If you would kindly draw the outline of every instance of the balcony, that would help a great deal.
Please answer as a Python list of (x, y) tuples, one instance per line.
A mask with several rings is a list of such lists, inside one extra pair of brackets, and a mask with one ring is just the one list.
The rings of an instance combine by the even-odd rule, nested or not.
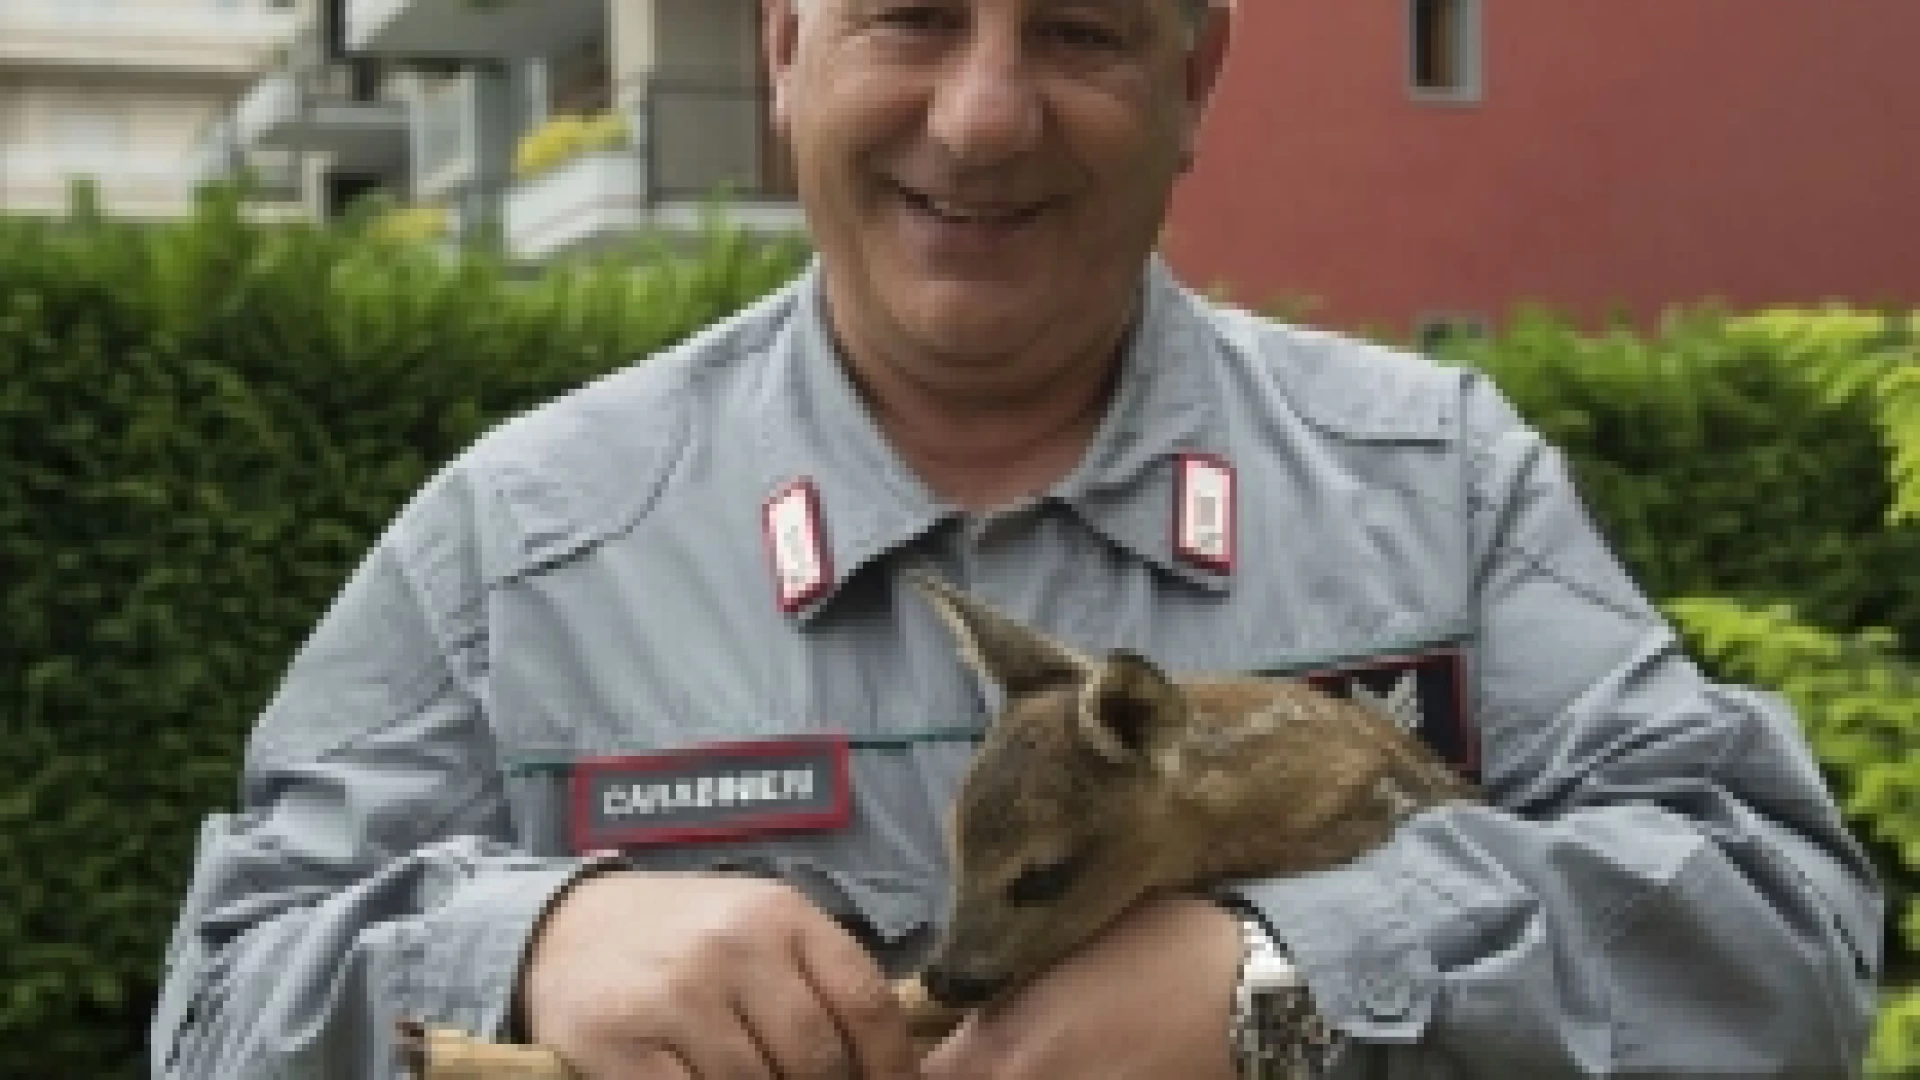
[(241, 147), (230, 120), (217, 123), (207, 131), (188, 159), (185, 170), (190, 184), (196, 188), (217, 184), (247, 182), (246, 197), (253, 204), (287, 204), (300, 202), (305, 194), (297, 160), (289, 152), (272, 150), (249, 151)]
[(138, 4), (75, 3), (71, 0), (0, 0), (0, 64), (58, 68), (178, 73), (246, 79), (264, 67), (272, 50), (293, 36), (299, 16), (291, 9), (271, 8), (262, 0), (222, 3), (217, 0), (146, 0)]
[(0, 157), (0, 204), (17, 213), (64, 214), (69, 208), (73, 184), (79, 178), (91, 179), (96, 188), (102, 209), (111, 214), (141, 218), (169, 218), (191, 213), (195, 188), (189, 162), (182, 155), (121, 150), (82, 152), (26, 145), (10, 147)]
[(609, 0), (373, 0), (346, 0), (344, 30), (348, 50), (395, 57), (466, 59), (525, 59), (551, 55), (602, 32)]
[[(423, 76), (416, 81), (411, 103), (411, 156), (414, 200), (437, 203), (456, 202), (483, 193), (483, 202), (495, 203), (510, 166), (514, 143), (525, 120), (524, 90), (509, 74), (493, 70), (468, 69), (450, 76)], [(488, 218), (497, 213), (497, 205), (470, 208)]]
[(634, 148), (591, 151), (516, 185), (506, 198), (505, 221), (508, 250), (517, 258), (540, 259), (563, 253), (603, 248), (640, 231), (682, 232), (698, 228), (718, 198), (725, 220), (754, 231), (798, 232), (805, 224), (766, 122), (763, 96), (756, 88), (653, 79), (646, 81), (634, 123)]
[(233, 116), (234, 141), (243, 151), (267, 149), (325, 153), (337, 169), (379, 173), (400, 172), (406, 167), (408, 146), (407, 106), (401, 100), (385, 98), (365, 67), (344, 63), (297, 63), (263, 77), (241, 100)]

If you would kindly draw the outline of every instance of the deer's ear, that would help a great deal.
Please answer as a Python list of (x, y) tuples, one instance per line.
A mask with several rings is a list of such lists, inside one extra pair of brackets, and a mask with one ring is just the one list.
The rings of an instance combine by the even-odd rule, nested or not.
[(1119, 649), (1109, 654), (1096, 668), (1081, 694), (1078, 722), (1081, 735), (1088, 746), (1117, 765), (1144, 759), (1163, 733), (1183, 723), (1185, 704), (1177, 688), (1154, 664), (1136, 653)]
[(963, 659), (979, 673), (1015, 696), (1043, 689), (1075, 685), (1086, 680), (1092, 665), (1087, 659), (1063, 645), (1004, 616), (932, 574), (922, 571), (908, 571), (907, 578), (923, 593), (959, 641)]

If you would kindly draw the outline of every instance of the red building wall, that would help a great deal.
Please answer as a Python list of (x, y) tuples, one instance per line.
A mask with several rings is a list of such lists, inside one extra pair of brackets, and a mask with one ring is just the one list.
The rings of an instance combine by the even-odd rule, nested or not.
[(1920, 0), (1482, 0), (1482, 95), (1478, 105), (1419, 104), (1408, 93), (1408, 0), (1239, 0), (1234, 54), (1202, 138), (1198, 165), (1177, 191), (1164, 249), (1193, 284), (1220, 287), (1242, 304), (1315, 297), (1310, 322), (1407, 330), (1425, 312), (1475, 312), (1497, 320), (1519, 300), (1542, 301), (1590, 323), (1621, 309), (1648, 321), (1669, 304), (1717, 297), (1736, 307), (1837, 298), (1863, 303), (1920, 303)]

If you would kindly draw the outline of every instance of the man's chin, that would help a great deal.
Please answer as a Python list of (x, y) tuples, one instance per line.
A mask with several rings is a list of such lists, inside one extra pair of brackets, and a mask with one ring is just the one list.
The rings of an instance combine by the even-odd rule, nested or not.
[(1045, 285), (1025, 280), (963, 281), (948, 279), (923, 282), (894, 292), (899, 301), (892, 305), (901, 323), (928, 346), (954, 352), (1000, 353), (1020, 346), (1060, 327), (1063, 320), (1083, 314), (1059, 299), (1050, 299)]
[(962, 358), (972, 356), (984, 359), (1021, 353), (1041, 343), (1050, 326), (1027, 311), (994, 308), (986, 310), (970, 309), (914, 312), (902, 320), (906, 333), (928, 351)]

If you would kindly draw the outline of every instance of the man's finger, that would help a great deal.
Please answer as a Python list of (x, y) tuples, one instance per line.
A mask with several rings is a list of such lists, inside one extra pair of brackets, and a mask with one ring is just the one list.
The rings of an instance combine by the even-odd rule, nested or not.
[(737, 995), (734, 1006), (781, 1080), (852, 1080), (856, 1076), (853, 1053), (837, 1021), (810, 981), (794, 968), (773, 968)]
[(817, 931), (802, 933), (798, 941), (801, 969), (843, 1034), (863, 1080), (896, 1080), (918, 1076), (918, 1059), (908, 1035), (906, 1023), (883, 973), (855, 940), (830, 923)]
[(669, 1047), (653, 1044), (641, 1045), (622, 1055), (617, 1063), (606, 1068), (585, 1068), (575, 1064), (584, 1080), (699, 1080), (692, 1066), (677, 1052)]
[(779, 1074), (763, 1052), (744, 1019), (736, 1010), (724, 1007), (700, 1013), (703, 1023), (697, 1034), (674, 1040), (672, 1046), (690, 1073), (699, 1080), (779, 1080)]

